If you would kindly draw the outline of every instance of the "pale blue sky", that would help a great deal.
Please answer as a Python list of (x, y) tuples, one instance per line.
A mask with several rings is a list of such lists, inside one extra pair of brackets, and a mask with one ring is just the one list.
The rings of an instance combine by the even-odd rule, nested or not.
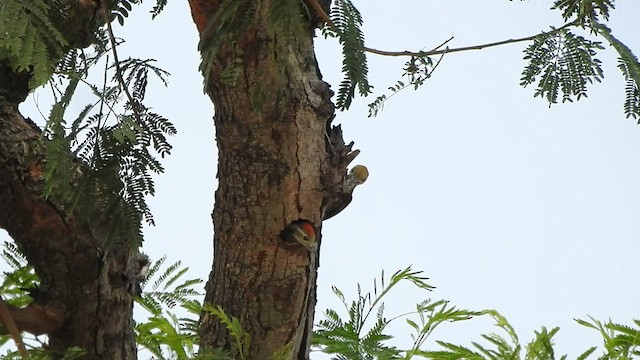
[[(524, 344), (531, 339), (534, 328), (560, 326), (558, 349), (573, 356), (600, 342), (595, 334), (574, 323), (572, 319), (591, 316), (625, 323), (640, 316), (640, 245), (637, 238), (640, 233), (640, 168), (636, 159), (640, 151), (640, 127), (622, 114), (623, 82), (610, 47), (603, 54), (605, 81), (589, 90), (589, 98), (574, 104), (549, 105), (518, 86), (525, 43), (446, 56), (431, 80), (418, 91), (407, 90), (391, 99), (377, 118), (367, 118), (368, 99), (357, 100), (349, 112), (337, 115), (347, 141), (353, 140), (362, 152), (355, 162), (369, 166), (370, 180), (356, 190), (354, 201), (343, 213), (324, 224), (316, 320), (325, 308), (340, 306), (329, 290), (332, 283), (354, 298), (357, 281), (366, 289), (383, 268), (389, 274), (410, 264), (425, 272), (436, 291), (428, 295), (404, 287), (387, 305), (388, 315), (408, 311), (426, 296), (449, 299), (454, 304), (471, 309), (496, 308), (512, 322)], [(150, 201), (158, 226), (146, 230), (145, 250), (155, 259), (167, 253), (170, 261), (181, 259), (191, 267), (191, 275), (207, 279), (212, 257), (212, 212), (216, 162), (211, 103), (203, 94), (196, 32), (185, 1), (170, 1), (165, 12), (152, 23), (143, 9), (137, 9), (125, 28), (115, 30), (128, 41), (119, 56), (153, 57), (172, 74), (168, 90), (158, 86), (149, 93), (152, 105), (177, 125), (173, 155), (164, 161), (166, 173), (157, 179), (157, 196)], [(552, 1), (440, 1), (418, 0), (393, 2), (375, 0), (355, 2), (364, 15), (367, 46), (388, 50), (427, 50), (454, 35), (451, 48), (531, 35), (563, 22), (559, 13), (548, 11)], [(640, 2), (618, 1), (610, 23), (615, 35), (636, 52), (640, 53)], [(370, 82), (381, 92), (401, 77), (403, 60), (369, 56)], [(324, 78), (336, 88), (341, 79), (339, 49), (334, 41), (318, 38), (318, 57)], [(479, 340), (479, 332), (494, 332), (485, 320), (447, 325), (434, 338), (464, 343)], [(396, 336), (408, 334), (408, 325), (394, 328)], [(25, 114), (37, 118), (35, 110), (24, 107)]]

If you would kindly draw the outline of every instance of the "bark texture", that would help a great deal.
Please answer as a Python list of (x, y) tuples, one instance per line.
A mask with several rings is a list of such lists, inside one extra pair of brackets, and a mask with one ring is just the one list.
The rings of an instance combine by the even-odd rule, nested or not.
[(99, 214), (90, 225), (81, 221), (74, 214), (64, 211), (65, 205), (42, 198), (43, 148), (37, 128), (19, 114), (16, 104), (0, 96), (0, 227), (7, 231), (35, 269), (41, 281), (40, 288), (33, 294), (34, 303), (25, 309), (15, 310), (14, 317), (21, 330), (49, 334), (49, 350), (55, 355), (62, 355), (68, 347), (77, 346), (87, 352), (86, 359), (132, 359), (136, 358), (135, 337), (132, 327), (133, 292), (137, 265), (136, 253), (125, 239), (121, 239), (107, 251), (101, 247), (107, 232), (108, 214)]
[[(25, 255), (41, 280), (39, 288), (33, 293), (34, 303), (23, 309), (11, 309), (15, 321), (21, 330), (39, 334), (46, 333), (49, 337), (48, 349), (54, 358), (59, 358), (71, 347), (78, 347), (86, 352), (85, 359), (135, 359), (137, 351), (132, 324), (133, 294), (137, 271), (137, 252), (126, 239), (119, 237), (108, 249), (103, 246), (108, 231), (109, 215), (99, 211), (87, 222), (54, 194), (48, 199), (43, 198), (43, 176), (45, 143), (37, 126), (18, 112), (18, 104), (28, 96), (30, 73), (16, 73), (6, 61), (0, 61), (0, 228), (5, 229)], [(66, 37), (70, 47), (88, 46), (96, 24), (94, 18), (101, 2), (90, 0), (58, 1), (51, 10), (51, 21)], [(78, 169), (71, 168), (62, 170), (72, 172)]]
[[(255, 0), (255, 11), (248, 26), (242, 28), (237, 38), (220, 46), (208, 72), (207, 91), (215, 106), (215, 122), (219, 155), (219, 187), (215, 194), (214, 221), (214, 264), (206, 289), (206, 303), (223, 308), (227, 315), (238, 317), (244, 327), (251, 335), (250, 359), (271, 359), (275, 353), (285, 351), (289, 359), (308, 359), (313, 318), (319, 250), (310, 252), (302, 245), (282, 242), (280, 232), (292, 222), (301, 219), (314, 223), (319, 242), (322, 220), (323, 204), (330, 200), (330, 190), (342, 181), (348, 164), (356, 154), (343, 142), (340, 128), (330, 128), (334, 111), (329, 86), (321, 79), (314, 53), (311, 22), (307, 21), (286, 30), (273, 24), (269, 18), (271, 2)], [(204, 313), (201, 319), (201, 343), (203, 349), (219, 347), (230, 349), (233, 342), (224, 326), (214, 316)], [(190, 0), (193, 18), (203, 39), (224, 35), (206, 29), (216, 29), (216, 24), (207, 24), (220, 9), (221, 0)], [(287, 10), (291, 17), (304, 17), (303, 2), (292, 1), (295, 6)], [(225, 75), (230, 66), (237, 67), (238, 75), (231, 83)]]

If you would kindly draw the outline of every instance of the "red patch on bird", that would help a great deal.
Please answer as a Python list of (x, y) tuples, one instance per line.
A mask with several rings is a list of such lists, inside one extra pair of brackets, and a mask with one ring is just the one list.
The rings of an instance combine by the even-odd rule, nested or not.
[(302, 230), (308, 235), (316, 236), (315, 235), (315, 228), (308, 222), (304, 222), (301, 226)]

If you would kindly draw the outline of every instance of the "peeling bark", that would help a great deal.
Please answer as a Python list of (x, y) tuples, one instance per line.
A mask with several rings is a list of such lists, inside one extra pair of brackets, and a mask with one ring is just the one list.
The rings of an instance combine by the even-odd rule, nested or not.
[[(215, 121), (219, 159), (219, 187), (216, 192), (213, 216), (214, 230), (214, 263), (206, 289), (205, 303), (222, 307), (227, 315), (239, 318), (245, 330), (251, 334), (251, 347), (249, 359), (270, 359), (276, 353), (288, 349), (289, 359), (308, 359), (316, 298), (316, 284), (320, 245), (311, 253), (301, 245), (281, 242), (279, 233), (293, 221), (304, 219), (315, 225), (319, 243), (323, 205), (332, 199), (330, 190), (340, 184), (346, 172), (346, 166), (358, 154), (343, 142), (340, 127), (329, 128), (335, 109), (330, 99), (333, 94), (321, 77), (314, 54), (311, 22), (285, 33), (271, 27), (268, 20), (270, 1), (258, 1), (256, 12), (251, 24), (243, 30), (234, 43), (222, 44), (208, 73), (207, 91), (216, 107)], [(219, 347), (230, 349), (233, 342), (227, 330), (214, 316), (204, 313), (201, 318), (201, 344), (204, 350)], [(221, 1), (190, 0), (193, 18), (202, 37), (219, 36), (215, 33), (203, 34)], [(223, 78), (223, 72), (229, 66), (239, 66), (240, 74), (232, 85)], [(292, 8), (290, 16), (302, 16), (302, 8)], [(240, 62), (233, 63), (238, 56), (232, 47), (241, 48)]]

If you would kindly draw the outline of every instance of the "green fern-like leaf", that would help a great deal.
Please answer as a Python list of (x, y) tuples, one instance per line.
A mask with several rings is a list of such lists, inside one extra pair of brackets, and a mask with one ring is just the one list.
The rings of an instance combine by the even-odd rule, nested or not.
[(575, 17), (582, 25), (586, 24), (588, 22), (598, 22), (601, 15), (604, 20), (609, 20), (610, 10), (614, 8), (614, 0), (591, 0), (587, 1), (581, 0), (556, 0), (551, 9), (557, 9), (562, 11), (562, 15), (565, 21), (566, 21)]
[(33, 268), (27, 264), (26, 258), (18, 249), (15, 244), (8, 242), (4, 242), (4, 249), (0, 255), (10, 267), (10, 271), (4, 271), (3, 281), (0, 285), (0, 293), (4, 299), (14, 306), (22, 307), (30, 304), (33, 300), (31, 296), (30, 291), (38, 287), (40, 281)]
[(640, 84), (640, 63), (637, 58), (630, 49), (614, 36), (609, 28), (602, 24), (595, 24), (594, 27), (612, 46), (619, 53), (619, 62), (618, 67), (622, 73), (626, 80), (624, 110), (626, 117), (631, 117), (640, 121), (640, 94), (639, 90)]
[(202, 309), (214, 316), (227, 328), (235, 342), (232, 345), (232, 354), (234, 355), (233, 359), (244, 360), (248, 357), (251, 342), (251, 337), (249, 333), (244, 330), (237, 317), (227, 315), (219, 305), (214, 307), (205, 304)]
[(53, 25), (49, 18), (50, 7), (49, 2), (41, 0), (3, 0), (0, 6), (0, 22), (3, 34), (0, 38), (0, 60), (8, 60), (14, 70), (21, 72), (30, 72), (32, 76), (30, 87), (34, 88), (47, 82), (51, 76), (58, 60), (63, 54), (63, 48), (68, 44), (63, 36)]
[[(132, 95), (134, 101), (125, 105), (124, 113), (118, 114), (103, 111), (104, 107), (113, 109), (122, 98), (123, 91), (113, 75), (113, 84), (92, 85), (87, 80), (89, 69), (96, 64), (106, 52), (97, 44), (95, 54), (73, 53), (65, 57), (59, 67), (62, 81), (68, 81), (68, 85), (53, 108), (47, 127), (47, 167), (45, 175), (45, 196), (54, 193), (63, 195), (62, 203), (69, 204), (69, 209), (83, 215), (87, 220), (97, 211), (107, 211), (112, 214), (111, 219), (113, 226), (109, 230), (110, 238), (102, 245), (110, 246), (112, 240), (118, 238), (128, 238), (134, 247), (142, 242), (141, 220), (153, 225), (153, 216), (146, 202), (146, 197), (155, 193), (154, 183), (150, 173), (161, 173), (164, 169), (154, 155), (153, 150), (162, 157), (169, 154), (172, 148), (166, 137), (176, 134), (176, 129), (166, 118), (149, 110), (143, 103), (149, 83), (148, 74), (154, 74), (166, 85), (167, 72), (155, 66), (153, 60), (128, 59), (110, 69), (120, 69), (124, 84)], [(90, 90), (98, 99), (96, 103), (85, 105), (68, 129), (65, 121), (66, 111), (79, 84), (88, 84)], [(78, 157), (79, 163), (75, 164), (71, 154)], [(78, 169), (79, 173), (67, 169)], [(59, 92), (54, 85), (54, 93)]]
[(553, 346), (554, 344), (552, 338), (559, 330), (558, 326), (549, 331), (544, 327), (542, 327), (541, 331), (534, 331), (535, 337), (531, 342), (527, 344), (526, 349), (526, 360), (541, 359), (555, 359)]
[(563, 102), (577, 100), (587, 96), (587, 84), (601, 81), (603, 75), (599, 60), (595, 58), (597, 50), (603, 49), (601, 43), (588, 40), (580, 36), (577, 36), (566, 30), (553, 33), (542, 34), (535, 39), (533, 43), (525, 51), (525, 58), (529, 63), (523, 72), (520, 84), (525, 87), (537, 81), (534, 96), (544, 97), (551, 104), (557, 103), (560, 94)]
[[(433, 288), (425, 282), (426, 278), (421, 276), (421, 272), (409, 268), (398, 271), (388, 278), (386, 278), (383, 271), (380, 280), (374, 280), (372, 292), (363, 293), (359, 283), (357, 287), (357, 299), (347, 304), (343, 293), (335, 287), (331, 289), (342, 302), (347, 312), (347, 318), (343, 320), (336, 311), (331, 309), (326, 310), (324, 319), (319, 322), (312, 341), (313, 346), (321, 349), (324, 353), (337, 355), (336, 359), (400, 359), (403, 351), (387, 343), (394, 337), (386, 333), (387, 326), (395, 319), (390, 320), (385, 317), (383, 300), (400, 282), (408, 282), (421, 289), (428, 290)], [(374, 324), (369, 324), (370, 315), (376, 312)], [(411, 353), (407, 352), (407, 360)]]
[(151, 11), (152, 17), (152, 19), (155, 19), (164, 9), (167, 3), (167, 0), (157, 0), (156, 3), (156, 4)]
[(368, 81), (368, 70), (366, 52), (365, 54), (364, 36), (361, 29), (363, 19), (360, 13), (350, 0), (334, 0), (330, 15), (331, 20), (336, 27), (336, 31), (328, 30), (325, 31), (325, 36), (337, 36), (342, 47), (343, 60), (342, 65), (342, 71), (344, 78), (339, 86), (336, 101), (336, 107), (341, 110), (347, 110), (350, 106), (355, 96), (356, 88), (360, 96), (366, 96), (370, 94), (373, 88)]
[[(150, 314), (147, 320), (136, 325), (137, 339), (139, 344), (158, 358), (167, 358), (166, 353), (170, 354), (169, 358), (185, 359), (194, 357), (198, 336), (198, 318), (202, 309), (201, 303), (196, 299), (202, 296), (193, 287), (202, 283), (202, 279), (183, 279), (189, 269), (182, 266), (179, 261), (165, 267), (166, 256), (151, 264), (147, 276), (142, 282), (143, 294), (135, 301)], [(186, 310), (189, 316), (180, 319), (171, 311), (177, 305)], [(144, 287), (151, 283), (152, 291), (144, 291)]]
[(617, 323), (613, 323), (612, 321), (604, 322), (599, 321), (589, 316), (590, 321), (576, 319), (575, 321), (581, 325), (598, 331), (604, 340), (605, 354), (600, 358), (607, 359), (632, 359), (640, 356), (640, 320), (633, 320), (634, 326), (629, 326)]

